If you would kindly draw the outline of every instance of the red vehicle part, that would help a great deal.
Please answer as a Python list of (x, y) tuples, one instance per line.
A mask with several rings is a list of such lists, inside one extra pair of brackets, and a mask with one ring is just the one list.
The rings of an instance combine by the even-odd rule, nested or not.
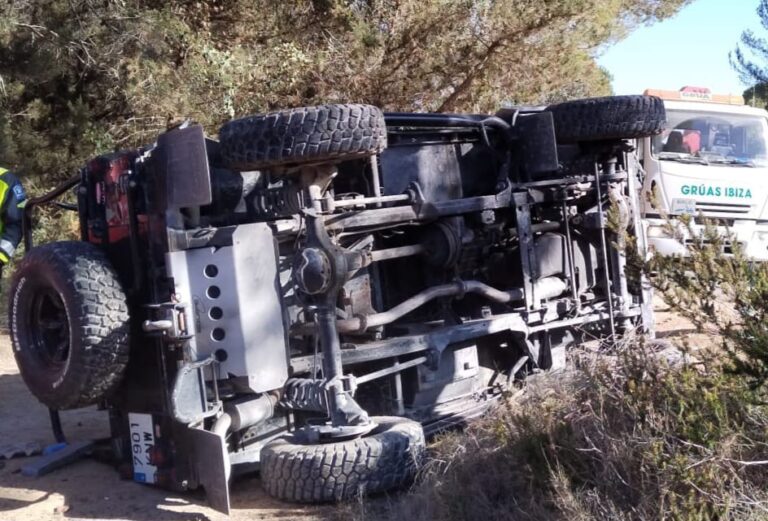
[[(130, 234), (130, 215), (128, 198), (129, 186), (129, 178), (138, 152), (134, 150), (110, 155), (101, 156), (89, 162), (86, 167), (86, 177), (89, 195), (87, 221), (88, 225), (87, 236), (89, 242), (96, 244), (114, 244), (128, 239)], [(147, 220), (145, 215), (137, 215), (137, 222), (139, 235), (146, 235), (147, 227)]]

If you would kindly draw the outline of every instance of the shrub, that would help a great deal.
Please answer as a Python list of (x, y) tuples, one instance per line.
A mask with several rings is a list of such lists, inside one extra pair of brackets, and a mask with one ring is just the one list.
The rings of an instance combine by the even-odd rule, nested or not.
[(689, 319), (700, 328), (719, 336), (724, 353), (728, 359), (725, 369), (746, 379), (759, 395), (753, 398), (763, 399), (764, 388), (768, 380), (768, 263), (752, 262), (745, 253), (742, 246), (731, 233), (721, 234), (712, 222), (706, 221), (702, 232), (696, 233), (689, 217), (676, 222), (668, 222), (669, 233), (681, 240), (686, 236), (689, 255), (685, 257), (668, 257), (654, 256), (646, 269), (656, 274), (652, 280), (663, 300), (678, 313)]
[(593, 358), (568, 375), (547, 375), (530, 385), (522, 399), (510, 401), (486, 418), (472, 425), (464, 434), (449, 434), (435, 443), (433, 459), (423, 472), (420, 484), (401, 502), (388, 507), (383, 517), (394, 519), (408, 512), (411, 518), (447, 520), (569, 519), (733, 519), (764, 518), (767, 498), (764, 448), (768, 442), (768, 415), (765, 407), (750, 399), (751, 390), (743, 380), (721, 372), (717, 360), (708, 360), (703, 369), (700, 364), (672, 367), (642, 343), (629, 345), (616, 357)]

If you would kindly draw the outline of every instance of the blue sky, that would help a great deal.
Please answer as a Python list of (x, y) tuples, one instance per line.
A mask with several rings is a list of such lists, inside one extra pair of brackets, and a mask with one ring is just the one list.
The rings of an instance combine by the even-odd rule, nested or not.
[(626, 39), (605, 50), (597, 61), (613, 75), (613, 86), (615, 94), (639, 94), (646, 88), (677, 90), (685, 85), (708, 87), (715, 93), (742, 93), (744, 88), (729, 63), (728, 54), (736, 45), (743, 30), (749, 28), (762, 32), (756, 12), (759, 0), (696, 0), (672, 18), (651, 26), (639, 28)]

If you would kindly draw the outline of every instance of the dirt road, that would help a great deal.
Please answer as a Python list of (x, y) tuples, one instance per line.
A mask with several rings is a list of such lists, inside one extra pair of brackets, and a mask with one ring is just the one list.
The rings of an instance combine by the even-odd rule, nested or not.
[[(84, 460), (40, 478), (24, 477), (19, 470), (28, 459), (20, 458), (8, 461), (0, 460), (0, 521), (43, 521), (69, 519), (95, 521), (223, 521), (229, 518), (207, 508), (204, 497), (190, 494), (178, 495), (120, 479), (117, 472), (110, 466), (90, 460)], [(28, 391), (18, 373), (7, 335), (0, 337), (0, 446), (15, 440), (39, 441), (45, 446), (54, 442), (49, 426), (47, 411)], [(301, 507), (272, 500), (262, 492), (258, 477), (241, 479), (234, 483), (232, 497), (233, 512), (230, 521), (275, 519), (299, 520), (337, 519), (345, 514), (334, 507)], [(70, 440), (85, 440), (109, 435), (106, 414), (92, 409), (63, 412), (62, 417), (65, 431)]]
[[(202, 495), (179, 495), (120, 479), (117, 472), (110, 466), (90, 460), (83, 460), (41, 478), (24, 477), (19, 470), (27, 459), (21, 458), (8, 461), (0, 460), (0, 521), (98, 520), (113, 521), (223, 521), (229, 518), (208, 508)], [(47, 410), (30, 395), (17, 371), (7, 336), (0, 337), (0, 445), (15, 441), (39, 441), (45, 446), (54, 442), (49, 426)], [(240, 479), (233, 484), (231, 521), (280, 519), (295, 520), (345, 519), (351, 517), (351, 507), (301, 507), (272, 500), (262, 492), (258, 477)], [(70, 440), (84, 440), (108, 436), (106, 414), (88, 408), (87, 410), (69, 411), (62, 414), (64, 428)], [(693, 334), (689, 324), (658, 306), (657, 325), (662, 337), (672, 340), (687, 338), (694, 342), (707, 340)]]

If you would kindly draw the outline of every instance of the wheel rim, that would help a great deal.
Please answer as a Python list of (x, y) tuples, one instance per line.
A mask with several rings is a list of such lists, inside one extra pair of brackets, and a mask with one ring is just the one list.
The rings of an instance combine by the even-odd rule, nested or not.
[(31, 322), (31, 335), (35, 353), (42, 362), (54, 369), (58, 369), (64, 366), (69, 356), (69, 330), (66, 309), (64, 303), (59, 294), (51, 290), (40, 291), (35, 295), (32, 303)]

